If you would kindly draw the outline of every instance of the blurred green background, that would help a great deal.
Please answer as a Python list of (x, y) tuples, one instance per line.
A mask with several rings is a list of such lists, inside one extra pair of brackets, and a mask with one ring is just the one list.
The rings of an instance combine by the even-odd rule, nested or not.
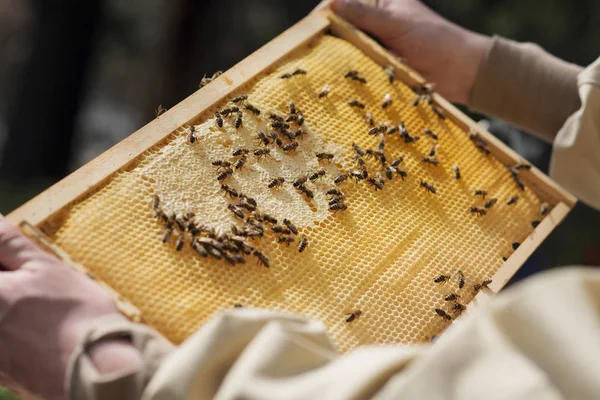
[[(55, 0), (0, 0), (0, 213), (8, 212), (127, 136), (153, 118), (157, 105), (169, 108), (196, 90), (203, 74), (229, 68), (310, 12), (319, 1), (249, 0)], [(443, 15), (466, 27), (487, 34), (498, 34), (515, 40), (536, 42), (552, 53), (571, 62), (586, 66), (600, 55), (600, 2), (589, 0), (552, 0), (456, 1), (431, 0), (425, 2)], [(580, 204), (540, 248), (521, 270), (515, 279), (549, 268), (571, 264), (600, 264), (600, 214)], [(551, 147), (500, 121), (489, 119), (490, 130), (541, 169), (547, 170)], [(9, 398), (0, 389), (0, 400)], [(473, 115), (477, 119), (488, 117)]]

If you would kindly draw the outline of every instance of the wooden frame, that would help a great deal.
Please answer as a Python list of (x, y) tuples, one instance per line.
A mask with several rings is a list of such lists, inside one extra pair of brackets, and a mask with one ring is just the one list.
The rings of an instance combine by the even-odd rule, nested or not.
[[(394, 66), (398, 79), (411, 86), (425, 82), (424, 78), (381, 47), (372, 39), (326, 9), (322, 9), (305, 18), (212, 82), (95, 159), (12, 212), (6, 217), (14, 224), (25, 228), (31, 236), (43, 235), (35, 230), (61, 210), (84, 196), (92, 190), (102, 185), (117, 171), (128, 166), (141, 154), (149, 148), (162, 141), (178, 128), (196, 122), (200, 115), (301, 46), (328, 29), (336, 35), (350, 42), (379, 64)], [(557, 225), (562, 221), (576, 202), (575, 198), (539, 170), (534, 168), (523, 172), (527, 181), (559, 201), (554, 208), (493, 277), (493, 282), (488, 289), (479, 293), (469, 305), (469, 311), (485, 303), (506, 284), (518, 269)], [(492, 155), (504, 164), (513, 164), (523, 160), (520, 156), (492, 135), (480, 127), (445, 99), (435, 93), (434, 102), (446, 111), (448, 118), (466, 131), (475, 130), (488, 142)], [(54, 248), (54, 253), (69, 263), (69, 258)], [(39, 241), (47, 249), (51, 251), (52, 243)], [(130, 316), (135, 315), (135, 310), (131, 310)]]

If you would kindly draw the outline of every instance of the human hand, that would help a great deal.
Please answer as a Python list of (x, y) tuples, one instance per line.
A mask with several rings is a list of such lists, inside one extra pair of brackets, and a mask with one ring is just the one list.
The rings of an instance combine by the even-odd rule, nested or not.
[(474, 84), (482, 60), (491, 43), (491, 38), (467, 30), (443, 18), (428, 8), (418, 0), (379, 0), (378, 7), (369, 6), (357, 0), (331, 0), (331, 9), (357, 27), (377, 38), (394, 53), (406, 59), (409, 64), (429, 81), (436, 84), (435, 90), (451, 101), (467, 104), (471, 90)]
[[(64, 399), (64, 382), (67, 363), (70, 355), (97, 318), (119, 313), (110, 295), (101, 287), (83, 275), (74, 271), (57, 259), (43, 251), (0, 215), (0, 304), (0, 372), (9, 376), (31, 391), (50, 399)], [(125, 341), (110, 340), (93, 345), (89, 352), (91, 358), (99, 373), (135, 371), (141, 366), (141, 357), (133, 346)]]

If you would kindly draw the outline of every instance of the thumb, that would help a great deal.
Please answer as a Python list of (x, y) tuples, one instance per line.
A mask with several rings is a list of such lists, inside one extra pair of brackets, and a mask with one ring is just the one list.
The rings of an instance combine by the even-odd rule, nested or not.
[(52, 257), (38, 247), (17, 228), (15, 227), (0, 214), (0, 267), (4, 269), (12, 271), (21, 268), (27, 262), (37, 260), (46, 260)]
[(331, 2), (331, 7), (334, 12), (360, 29), (380, 38), (387, 36), (386, 32), (390, 30), (391, 18), (389, 15), (389, 11), (365, 4), (358, 0), (335, 0)]

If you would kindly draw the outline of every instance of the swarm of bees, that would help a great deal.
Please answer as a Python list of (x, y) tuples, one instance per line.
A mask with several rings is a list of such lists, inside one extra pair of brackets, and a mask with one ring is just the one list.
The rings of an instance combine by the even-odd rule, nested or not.
[[(466, 308), (466, 306), (459, 302), (462, 296), (460, 293), (465, 286), (466, 280), (464, 273), (460, 270), (458, 270), (455, 275), (447, 274), (442, 274), (433, 278), (433, 283), (445, 285), (451, 281), (454, 275), (456, 278), (456, 290), (452, 290), (443, 296), (443, 300), (445, 304), (450, 304), (450, 312), (446, 311), (442, 308), (434, 308), (436, 315), (448, 321), (452, 321), (453, 317), (450, 313), (454, 314), (456, 316), (463, 312)], [(486, 288), (491, 284), (492, 280), (490, 279), (486, 279), (473, 285), (473, 294), (476, 294), (484, 288)]]

